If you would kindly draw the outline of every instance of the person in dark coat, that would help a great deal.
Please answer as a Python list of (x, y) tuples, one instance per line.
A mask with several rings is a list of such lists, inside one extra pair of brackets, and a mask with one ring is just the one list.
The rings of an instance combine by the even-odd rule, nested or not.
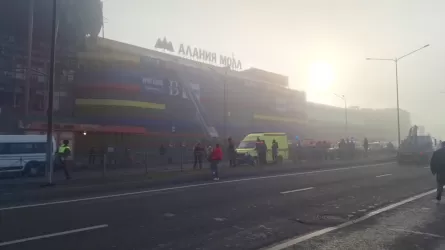
[(364, 156), (367, 157), (368, 157), (368, 154), (369, 144), (368, 140), (365, 136), (363, 144), (364, 150)]
[(194, 148), (194, 162), (193, 169), (197, 169), (196, 168), (199, 163), (199, 169), (202, 169), (202, 159), (205, 153), (205, 150), (203, 146), (201, 146), (201, 143), (197, 143)]
[(236, 167), (236, 148), (233, 141), (231, 137), (229, 137), (228, 140), (228, 147), (227, 151), (229, 158), (229, 163), (230, 167)]
[(445, 184), (445, 143), (443, 142), (442, 141), (441, 148), (435, 151), (432, 156), (430, 163), (431, 170), (432, 174), (436, 176), (437, 189), (437, 193), (436, 198), (437, 202), (440, 202), (441, 200), (442, 195), (443, 191), (443, 187)]
[(278, 153), (278, 148), (279, 148), (278, 144), (275, 139), (273, 139), (272, 144), (272, 158), (275, 163), (277, 161)]

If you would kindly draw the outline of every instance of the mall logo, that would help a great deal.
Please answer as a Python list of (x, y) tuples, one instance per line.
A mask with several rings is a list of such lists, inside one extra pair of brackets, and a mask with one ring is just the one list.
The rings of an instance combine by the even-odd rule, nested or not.
[[(241, 61), (236, 59), (232, 53), (232, 57), (225, 56), (223, 55), (219, 55), (219, 61), (216, 59), (218, 58), (216, 53), (205, 50), (200, 48), (194, 47), (188, 45), (180, 44), (177, 54), (180, 56), (191, 59), (211, 64), (224, 65), (222, 66), (228, 67), (233, 70), (242, 70), (242, 66)], [(155, 48), (165, 50), (163, 51), (175, 52), (172, 42), (168, 41), (165, 37), (162, 40), (158, 38), (155, 45)]]
[(159, 37), (157, 40), (154, 48), (161, 49), (171, 52), (175, 52), (172, 42), (168, 41), (167, 40), (165, 36), (162, 40)]

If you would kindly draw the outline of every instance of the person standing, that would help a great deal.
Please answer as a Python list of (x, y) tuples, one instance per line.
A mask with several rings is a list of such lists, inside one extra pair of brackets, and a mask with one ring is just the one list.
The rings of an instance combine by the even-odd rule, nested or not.
[(68, 170), (67, 163), (67, 159), (71, 154), (71, 150), (69, 146), (69, 141), (67, 140), (63, 140), (63, 143), (59, 148), (57, 152), (56, 157), (58, 163), (62, 168), (64, 170), (65, 178), (68, 180), (72, 179)]
[(267, 145), (265, 141), (266, 140), (262, 140), (262, 159), (263, 165), (266, 165), (267, 163), (267, 154), (268, 150)]
[(273, 139), (272, 144), (272, 158), (274, 162), (277, 162), (278, 152), (278, 144), (275, 139)]
[(198, 142), (195, 146), (194, 149), (194, 162), (193, 169), (195, 170), (197, 166), (198, 165), (199, 165), (199, 169), (202, 169), (202, 159), (205, 152), (204, 148), (200, 145), (202, 144)]
[(365, 157), (369, 157), (368, 156), (369, 143), (368, 140), (365, 136), (364, 141), (364, 143), (363, 144)]
[(445, 184), (445, 144), (443, 141), (440, 149), (436, 150), (433, 154), (430, 162), (430, 166), (432, 174), (436, 176), (437, 189), (436, 198), (438, 204), (441, 200), (442, 195), (443, 191), (443, 187)]
[(222, 149), (221, 149), (219, 144), (216, 144), (216, 145), (211, 154), (210, 157), (211, 168), (213, 176), (213, 180), (215, 180), (215, 181), (219, 180), (218, 166), (219, 162), (223, 159), (223, 154)]
[(229, 155), (229, 166), (232, 167), (236, 167), (236, 151), (235, 146), (231, 137), (229, 137), (228, 140), (228, 147), (227, 152)]
[(258, 161), (257, 163), (261, 165), (262, 163), (262, 153), (263, 149), (262, 145), (263, 146), (261, 141), (259, 137), (258, 136), (256, 141), (255, 148), (255, 149), (257, 153), (257, 161)]

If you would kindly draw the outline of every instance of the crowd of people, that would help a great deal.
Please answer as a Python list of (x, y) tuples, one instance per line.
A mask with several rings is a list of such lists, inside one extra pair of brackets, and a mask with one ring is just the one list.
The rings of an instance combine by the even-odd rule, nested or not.
[[(317, 141), (308, 146), (303, 146), (298, 142), (294, 144), (294, 147), (290, 147), (290, 158), (296, 162), (302, 160), (316, 160), (341, 159), (352, 159), (358, 156), (357, 155), (356, 142), (349, 139), (341, 139), (336, 148), (329, 141)], [(228, 138), (225, 151), (218, 143), (214, 146), (205, 146), (199, 142), (193, 147), (193, 156), (194, 160), (193, 167), (194, 170), (202, 169), (204, 162), (210, 162), (211, 169), (215, 180), (219, 179), (218, 170), (218, 165), (223, 159), (223, 150), (227, 154), (226, 158), (230, 167), (235, 167), (237, 164), (237, 159), (236, 146), (232, 138)], [(269, 149), (264, 140), (257, 138), (255, 145), (255, 150), (257, 153), (259, 165), (267, 164), (266, 156), (269, 150), (271, 154), (273, 162), (277, 161), (279, 145), (274, 139)], [(363, 156), (367, 158), (369, 147), (369, 143), (366, 137), (363, 142)]]
[[(361, 149), (357, 149), (357, 142), (350, 139), (342, 139), (336, 144), (326, 141), (313, 141), (306, 143), (299, 141), (285, 146), (289, 146), (289, 159), (297, 163), (301, 161), (317, 161), (335, 159), (352, 159), (358, 157), (368, 157), (369, 143), (365, 137)], [(229, 137), (222, 147), (218, 142), (205, 141), (196, 143), (193, 147), (192, 151), (193, 161), (193, 170), (201, 170), (205, 164), (209, 163), (215, 179), (219, 179), (218, 172), (218, 166), (224, 157), (230, 167), (235, 167), (240, 163), (240, 159), (237, 159), (237, 145), (233, 139)], [(183, 142), (176, 145), (170, 144), (166, 146), (161, 144), (158, 152), (159, 156), (159, 164), (164, 165), (187, 162), (191, 161), (189, 148)], [(265, 165), (272, 162), (279, 162), (283, 159), (279, 155), (279, 146), (276, 140), (269, 142), (272, 145), (266, 145), (265, 141), (258, 137), (255, 143), (254, 148), (258, 156), (253, 159), (246, 164), (257, 165)], [(93, 165), (97, 162), (104, 163), (104, 154), (97, 154), (98, 150), (93, 147), (89, 153), (88, 162)], [(125, 153), (118, 160), (129, 166), (134, 161), (133, 156), (129, 149), (125, 149)], [(107, 151), (112, 153), (107, 154), (107, 163), (112, 163), (116, 161), (114, 151), (108, 148)], [(283, 149), (287, 148), (282, 146)]]

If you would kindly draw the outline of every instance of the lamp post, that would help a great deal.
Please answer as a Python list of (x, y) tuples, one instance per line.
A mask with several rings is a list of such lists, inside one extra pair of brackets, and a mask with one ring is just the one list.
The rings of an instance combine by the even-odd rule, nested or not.
[(395, 63), (395, 67), (396, 87), (396, 93), (397, 111), (397, 126), (398, 140), (398, 144), (399, 146), (401, 141), (400, 132), (400, 115), (399, 100), (398, 71), (398, 61), (410, 55), (427, 47), (429, 47), (429, 44), (428, 44), (424, 46), (408, 53), (400, 57), (393, 58), (366, 58), (366, 60), (374, 60), (387, 61), (391, 61)]
[(345, 138), (348, 138), (348, 122), (347, 105), (347, 101), (345, 95), (341, 95), (337, 94), (334, 93), (334, 95), (343, 100), (344, 102), (345, 121)]
[[(28, 119), (29, 110), (30, 94), (30, 87), (32, 64), (32, 50), (33, 40), (34, 18), (34, 0), (30, 0), (29, 2), (28, 19), (28, 46), (27, 57), (26, 78), (24, 92), (24, 109), (25, 119)], [(15, 90), (14, 93), (15, 95)]]
[(47, 148), (46, 161), (49, 167), (48, 180), (47, 185), (53, 185), (53, 145), (52, 141), (53, 133), (53, 101), (54, 89), (55, 67), (55, 51), (57, 35), (57, 0), (53, 0), (52, 25), (51, 49), (50, 62), (50, 71), (49, 78), (48, 95), (47, 118)]

